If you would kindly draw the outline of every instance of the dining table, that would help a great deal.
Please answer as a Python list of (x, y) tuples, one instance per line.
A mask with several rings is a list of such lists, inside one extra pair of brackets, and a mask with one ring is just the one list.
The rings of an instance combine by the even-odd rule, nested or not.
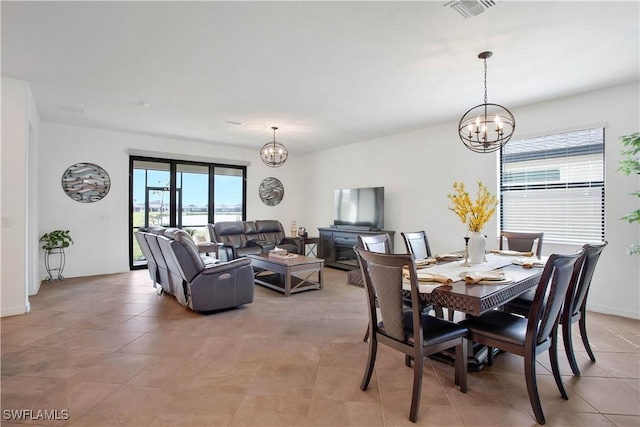
[[(544, 262), (533, 262), (534, 258), (525, 258), (515, 255), (502, 255), (498, 253), (488, 253), (485, 257), (485, 261), (475, 265), (469, 265), (465, 259), (456, 259), (455, 254), (448, 258), (442, 257), (434, 263), (417, 266), (419, 284), (420, 299), (425, 305), (432, 304), (464, 313), (468, 316), (478, 316), (501, 306), (537, 285), (540, 279)], [(468, 370), (479, 370), (486, 365), (488, 357), (488, 350), (485, 346), (469, 343), (472, 347), (469, 352)], [(481, 272), (502, 272), (505, 280), (488, 280), (473, 284), (464, 280), (466, 274)], [(451, 352), (439, 353), (435, 358), (450, 363), (454, 362)], [(419, 278), (431, 276), (443, 282), (447, 279), (451, 283), (443, 283), (427, 280), (423, 281)], [(403, 297), (412, 298), (407, 282), (403, 290)]]

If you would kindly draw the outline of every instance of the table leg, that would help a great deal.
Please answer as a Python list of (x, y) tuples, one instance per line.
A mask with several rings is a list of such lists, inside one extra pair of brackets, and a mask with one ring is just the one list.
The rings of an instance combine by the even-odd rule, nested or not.
[(285, 284), (284, 288), (285, 292), (284, 291), (286, 297), (291, 295), (291, 282), (292, 280), (290, 271), (287, 271), (284, 276), (285, 276)]

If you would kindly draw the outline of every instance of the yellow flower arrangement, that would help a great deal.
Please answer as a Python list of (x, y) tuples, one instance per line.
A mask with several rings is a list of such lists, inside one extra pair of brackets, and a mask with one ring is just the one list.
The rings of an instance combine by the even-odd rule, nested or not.
[(475, 232), (480, 232), (494, 213), (497, 205), (497, 198), (490, 193), (485, 185), (478, 181), (478, 190), (476, 202), (472, 202), (469, 195), (462, 182), (455, 182), (454, 187), (455, 193), (446, 195), (454, 206), (448, 208), (456, 213), (463, 223), (468, 225), (470, 231)]

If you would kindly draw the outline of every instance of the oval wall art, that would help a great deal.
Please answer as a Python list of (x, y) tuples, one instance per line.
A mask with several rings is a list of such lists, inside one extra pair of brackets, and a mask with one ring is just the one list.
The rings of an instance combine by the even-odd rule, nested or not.
[(83, 203), (89, 203), (99, 201), (109, 193), (111, 183), (109, 175), (104, 169), (97, 165), (92, 163), (78, 163), (69, 167), (64, 173), (62, 177), (62, 185), (63, 189), (68, 196), (74, 200)]
[(259, 194), (260, 198), (265, 205), (270, 206), (275, 206), (279, 204), (282, 200), (284, 195), (284, 188), (282, 183), (277, 178), (269, 177), (264, 179), (261, 183), (259, 187)]

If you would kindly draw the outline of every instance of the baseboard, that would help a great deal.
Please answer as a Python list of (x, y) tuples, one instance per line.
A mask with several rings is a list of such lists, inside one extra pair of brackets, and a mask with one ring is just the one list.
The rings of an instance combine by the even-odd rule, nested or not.
[(28, 303), (27, 302), (27, 306), (20, 306), (4, 308), (0, 309), (0, 317), (19, 315), (29, 312), (30, 307)]
[(30, 288), (28, 291), (28, 296), (33, 296), (37, 295), (41, 286), (42, 282), (43, 281), (38, 281), (36, 284), (36, 285), (35, 289)]
[(587, 310), (604, 314), (614, 315), (624, 317), (640, 320), (640, 313), (636, 311), (622, 309), (619, 307), (615, 307), (599, 304), (587, 304)]

